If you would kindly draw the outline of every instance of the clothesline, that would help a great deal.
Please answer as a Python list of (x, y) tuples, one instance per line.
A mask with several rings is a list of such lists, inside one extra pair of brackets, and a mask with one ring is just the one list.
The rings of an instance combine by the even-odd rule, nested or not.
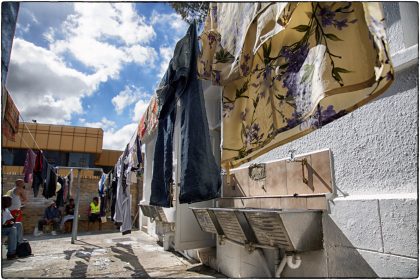
[[(27, 143), (24, 139), (23, 137), (23, 133), (20, 133), (19, 130), (17, 134), (20, 136), (20, 137), (24, 144), (30, 151), (34, 152), (34, 151)], [(45, 154), (41, 154), (43, 158), (46, 162), (48, 167), (50, 164), (48, 162), (47, 158), (43, 155)], [(57, 177), (58, 175), (54, 170), (53, 168), (52, 171)], [(41, 148), (40, 150), (39, 147), (35, 140), (34, 140), (36, 145), (41, 152)], [(28, 130), (31, 136), (31, 134), (29, 130), (26, 125), (25, 126)], [(70, 173), (65, 176), (63, 177), (67, 177)]]
[[(33, 136), (30, 130), (26, 124), (26, 122), (20, 113), (19, 116), (22, 120), (22, 122), (24, 126), (27, 130), (32, 139), (34, 144), (35, 144), (39, 151), (42, 151), (37, 142)], [(34, 152), (32, 148), (30, 148), (28, 144), (26, 142), (23, 137), (23, 133), (22, 132), (21, 138), (26, 145), (28, 149), (29, 149), (33, 152)], [(48, 165), (48, 161), (46, 157), (42, 153), (43, 160), (44, 158)], [(53, 171), (56, 175), (58, 174)], [(19, 130), (18, 131), (19, 133)]]

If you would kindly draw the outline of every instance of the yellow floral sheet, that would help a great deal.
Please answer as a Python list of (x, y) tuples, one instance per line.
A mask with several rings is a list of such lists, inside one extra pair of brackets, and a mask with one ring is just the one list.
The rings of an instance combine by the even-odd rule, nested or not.
[(222, 162), (225, 167), (230, 168), (251, 160), (277, 147), (300, 137), (348, 113), (365, 104), (385, 91), (393, 81), (394, 75), (389, 56), (382, 9), (381, 4), (374, 2), (318, 2), (260, 3), (212, 3), (203, 32), (200, 36), (201, 51), (198, 63), (200, 77), (224, 86), (223, 99), (223, 141)]

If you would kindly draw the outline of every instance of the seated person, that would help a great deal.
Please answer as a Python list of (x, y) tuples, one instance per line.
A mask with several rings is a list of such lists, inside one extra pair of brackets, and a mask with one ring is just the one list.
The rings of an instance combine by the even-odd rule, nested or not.
[[(66, 205), (65, 210), (65, 215), (62, 220), (61, 223), (60, 228), (63, 229), (65, 225), (72, 222), (74, 218), (74, 210), (75, 208), (74, 199), (71, 198), (69, 201), (69, 204)], [(65, 232), (69, 232), (71, 230), (65, 230)], [(71, 229), (71, 225), (70, 223), (70, 227)]]
[(99, 201), (98, 197), (94, 197), (91, 203), (90, 204), (88, 216), (88, 231), (89, 229), (89, 224), (98, 221), (99, 223), (99, 230), (101, 230), (101, 223), (100, 208)]
[(61, 218), (61, 216), (60, 212), (56, 206), (55, 201), (52, 201), (50, 205), (45, 209), (44, 216), (43, 218), (39, 220), (38, 224), (38, 228), (35, 231), (34, 236), (38, 236), (42, 234), (43, 226), (52, 224), (53, 226), (53, 231), (50, 233), (53, 235), (57, 235), (56, 230), (58, 229)]
[(2, 199), (2, 229), (1, 227), (2, 236), (8, 236), (8, 242), (7, 259), (13, 259), (17, 258), (16, 253), (16, 249), (18, 244), (22, 242), (23, 236), (23, 231), (22, 224), (18, 222), (15, 222), (15, 219), (10, 212), (9, 208), (12, 203), (12, 198), (9, 196), (3, 196)]

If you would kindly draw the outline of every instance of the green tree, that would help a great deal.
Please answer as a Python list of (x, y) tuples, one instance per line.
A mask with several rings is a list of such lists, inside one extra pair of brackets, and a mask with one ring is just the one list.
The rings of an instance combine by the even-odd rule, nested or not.
[(181, 16), (183, 20), (190, 24), (194, 21), (194, 18), (199, 26), (204, 22), (208, 12), (210, 2), (173, 2), (168, 4)]

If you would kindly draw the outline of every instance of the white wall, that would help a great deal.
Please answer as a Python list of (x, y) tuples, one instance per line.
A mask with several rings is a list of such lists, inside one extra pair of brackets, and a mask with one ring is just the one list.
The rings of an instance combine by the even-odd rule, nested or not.
[[(299, 154), (326, 148), (332, 149), (334, 175), (337, 197), (329, 203), (330, 209), (323, 216), (324, 250), (302, 254), (302, 266), (296, 270), (285, 268), (282, 277), (387, 277), (406, 278), (418, 276), (418, 212), (417, 201), (418, 165), (418, 45), (413, 45), (418, 39), (418, 4), (414, 2), (387, 2), (383, 4), (388, 28), (388, 37), (393, 63), (397, 71), (395, 81), (385, 94), (359, 109), (297, 140), (280, 147), (258, 158), (254, 162), (261, 162), (288, 157), (288, 151), (294, 149)], [(230, 277), (265, 277), (257, 258), (242, 258), (242, 249), (235, 245), (217, 246), (220, 271)], [(246, 264), (257, 268), (249, 271), (241, 269)], [(235, 256), (235, 260), (228, 261), (230, 255)]]

